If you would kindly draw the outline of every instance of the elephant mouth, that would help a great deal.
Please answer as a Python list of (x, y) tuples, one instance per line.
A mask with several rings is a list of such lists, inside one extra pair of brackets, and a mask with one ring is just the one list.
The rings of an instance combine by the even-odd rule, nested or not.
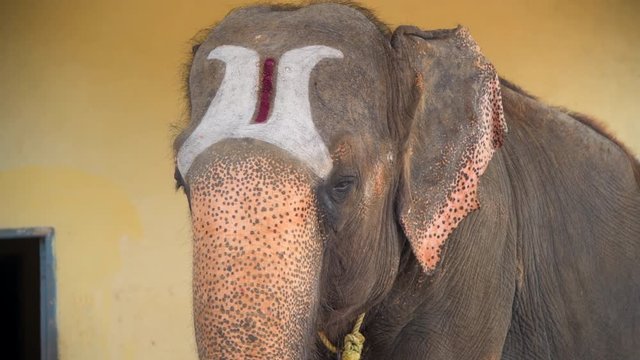
[(217, 156), (192, 177), (191, 194), (192, 220), (194, 239), (193, 292), (196, 337), (200, 359), (280, 358), (285, 359), (305, 358), (313, 340), (319, 276), (322, 252), (322, 241), (319, 229), (316, 202), (308, 173), (287, 162), (254, 154), (238, 156)]

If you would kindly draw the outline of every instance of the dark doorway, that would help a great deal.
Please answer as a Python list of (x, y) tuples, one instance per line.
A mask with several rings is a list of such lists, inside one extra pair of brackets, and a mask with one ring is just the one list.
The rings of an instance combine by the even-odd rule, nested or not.
[(0, 230), (0, 354), (2, 359), (20, 360), (57, 359), (55, 319), (55, 291), (52, 249), (53, 229), (36, 228), (34, 229)]

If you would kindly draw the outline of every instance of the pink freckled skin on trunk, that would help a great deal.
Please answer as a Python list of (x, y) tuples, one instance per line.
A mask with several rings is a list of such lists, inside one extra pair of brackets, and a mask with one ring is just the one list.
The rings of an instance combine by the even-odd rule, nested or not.
[(314, 313), (322, 248), (322, 241), (318, 232), (315, 200), (309, 180), (291, 167), (265, 158), (255, 157), (238, 161), (225, 158), (214, 161), (194, 178), (191, 195), (194, 241), (194, 261), (193, 278), (195, 327), (200, 359), (298, 359), (302, 357), (304, 335), (312, 331), (310, 314)]

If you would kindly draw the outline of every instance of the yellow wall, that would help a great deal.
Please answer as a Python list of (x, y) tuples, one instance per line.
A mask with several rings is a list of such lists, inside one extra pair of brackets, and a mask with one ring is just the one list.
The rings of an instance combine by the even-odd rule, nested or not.
[[(218, 20), (240, 1), (93, 1), (80, 0), (38, 1), (0, 1), (0, 228), (51, 225), (57, 229), (55, 252), (57, 259), (59, 339), (61, 359), (195, 359), (190, 300), (190, 247), (188, 214), (185, 200), (172, 189), (171, 123), (183, 118), (180, 68), (189, 47), (188, 39), (198, 30)], [(459, 23), (466, 24), (501, 74), (554, 104), (563, 105), (599, 117), (638, 154), (640, 150), (640, 126), (636, 118), (640, 112), (640, 3), (634, 0), (602, 1), (569, 0), (475, 1), (378, 0), (365, 2), (390, 24), (416, 24), (426, 28), (451, 27)]]

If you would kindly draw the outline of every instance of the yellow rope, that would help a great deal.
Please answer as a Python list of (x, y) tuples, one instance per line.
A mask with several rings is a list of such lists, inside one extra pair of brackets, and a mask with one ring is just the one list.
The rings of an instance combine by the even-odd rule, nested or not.
[(336, 352), (337, 354), (337, 349), (335, 345), (334, 346), (328, 338), (327, 338), (325, 333), (321, 331), (319, 331), (318, 334), (320, 338), (320, 339), (326, 348), (331, 352), (335, 354)]
[[(341, 355), (341, 360), (360, 360), (361, 355), (365, 338), (360, 332), (361, 327), (364, 319), (365, 313), (361, 313), (357, 319), (354, 325), (352, 332), (346, 335), (343, 342), (343, 347)], [(317, 333), (325, 347), (332, 353), (338, 353), (337, 347), (331, 343), (324, 332), (320, 331)]]

